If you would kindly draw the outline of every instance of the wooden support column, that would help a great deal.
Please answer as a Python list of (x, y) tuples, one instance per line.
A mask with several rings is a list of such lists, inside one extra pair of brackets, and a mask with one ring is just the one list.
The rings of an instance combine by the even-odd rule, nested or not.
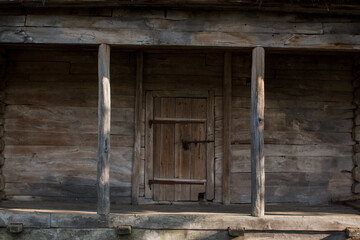
[(231, 104), (232, 90), (231, 92), (232, 86), (232, 72), (231, 65), (232, 53), (226, 52), (224, 56), (224, 71), (223, 94), (223, 104), (224, 114), (223, 147), (223, 153), (224, 157), (223, 162), (223, 204), (227, 205), (230, 204), (230, 178), (231, 144), (231, 111), (232, 109)]
[(253, 49), (252, 58), (252, 65), (251, 88), (251, 169), (252, 173), (251, 190), (252, 216), (260, 217), (264, 215), (265, 209), (265, 175), (264, 164), (265, 160), (264, 153), (264, 118), (265, 98), (264, 85), (265, 63), (265, 52), (263, 47), (257, 47)]
[(109, 176), (110, 164), (109, 160), (110, 156), (110, 126), (111, 112), (110, 79), (110, 46), (102, 43), (99, 47), (98, 58), (98, 66), (99, 88), (98, 115), (98, 152), (97, 175), (97, 180), (98, 202), (97, 210), (98, 214), (102, 215), (109, 214), (110, 210), (110, 187)]
[(143, 100), (142, 95), (143, 97), (143, 52), (139, 51), (137, 54), (136, 84), (135, 103), (135, 114), (134, 118), (135, 128), (134, 156), (133, 162), (132, 181), (132, 204), (138, 204), (139, 192), (140, 173), (141, 151), (141, 144), (142, 122)]

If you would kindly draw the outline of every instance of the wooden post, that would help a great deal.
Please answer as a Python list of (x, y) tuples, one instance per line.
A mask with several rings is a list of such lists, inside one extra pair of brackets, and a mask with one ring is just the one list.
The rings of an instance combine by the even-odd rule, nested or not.
[(264, 48), (260, 47), (256, 47), (253, 51), (252, 56), (252, 67), (251, 90), (251, 161), (252, 179), (251, 183), (252, 185), (251, 190), (252, 216), (260, 217), (264, 215), (265, 207), (265, 175), (264, 164), (265, 160), (264, 155), (264, 118), (265, 98), (264, 85), (265, 63), (265, 55)]
[(98, 152), (97, 175), (98, 206), (97, 212), (101, 215), (109, 214), (110, 210), (110, 190), (109, 175), (110, 165), (109, 161), (110, 153), (110, 129), (111, 107), (110, 84), (110, 45), (102, 44), (99, 46), (98, 59), (99, 92), (98, 111)]
[(143, 54), (140, 50), (137, 54), (136, 82), (135, 105), (135, 114), (134, 118), (135, 128), (134, 156), (133, 162), (132, 181), (132, 204), (138, 204), (139, 190), (140, 173), (141, 149), (141, 141), (142, 125), (143, 97), (142, 99), (143, 93)]
[(223, 153), (224, 157), (223, 162), (223, 204), (226, 205), (230, 204), (230, 171), (231, 149), (231, 113), (232, 109), (231, 105), (232, 91), (231, 92), (232, 86), (232, 73), (231, 64), (232, 54), (226, 51), (224, 58), (224, 69), (223, 98), (224, 119), (223, 142)]

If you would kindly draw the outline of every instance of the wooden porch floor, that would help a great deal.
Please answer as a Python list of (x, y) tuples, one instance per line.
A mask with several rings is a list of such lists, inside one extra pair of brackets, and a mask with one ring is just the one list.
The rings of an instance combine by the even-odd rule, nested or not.
[(207, 205), (203, 204), (171, 205), (112, 205), (110, 215), (104, 216), (96, 215), (95, 204), (77, 204), (46, 202), (17, 202), (3, 201), (0, 205), (0, 227), (5, 227), (12, 222), (23, 222), (24, 227), (37, 228), (112, 228), (122, 225), (128, 225), (138, 229), (150, 229), (213, 230), (225, 230), (229, 227), (234, 228), (244, 228), (249, 231), (305, 231), (318, 232), (333, 231), (338, 232), (343, 231), (348, 227), (360, 227), (360, 212), (351, 207), (340, 205), (309, 206), (284, 204), (278, 205), (271, 204), (266, 205), (266, 213), (264, 217), (250, 217), (250, 205), (232, 205), (226, 206), (218, 204)]
[[(227, 205), (218, 204), (187, 203), (183, 204), (155, 204), (133, 205), (111, 205), (111, 213), (118, 214), (209, 214), (225, 214), (250, 215), (251, 209), (250, 204), (237, 204)], [(344, 215), (360, 215), (359, 211), (351, 207), (339, 204), (325, 205), (317, 205), (313, 206), (294, 204), (267, 204), (265, 214), (268, 215), (304, 216)], [(2, 201), (0, 204), (0, 210), (15, 210), (29, 212), (61, 212), (72, 213), (81, 212), (96, 213), (96, 204), (82, 203), (46, 202), (16, 201)]]

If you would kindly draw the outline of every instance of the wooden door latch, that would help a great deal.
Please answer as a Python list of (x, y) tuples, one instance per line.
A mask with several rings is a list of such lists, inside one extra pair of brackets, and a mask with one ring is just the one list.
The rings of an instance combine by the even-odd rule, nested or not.
[(197, 144), (204, 143), (210, 143), (215, 141), (211, 140), (213, 141), (209, 140), (201, 140), (197, 141), (199, 140), (190, 141), (182, 140), (182, 145), (184, 150), (188, 150), (189, 149), (189, 145), (191, 144), (195, 144), (193, 145), (197, 146)]

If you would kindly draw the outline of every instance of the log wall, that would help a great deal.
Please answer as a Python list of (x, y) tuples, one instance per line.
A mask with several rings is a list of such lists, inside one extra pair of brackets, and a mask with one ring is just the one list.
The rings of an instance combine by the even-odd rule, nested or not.
[[(8, 48), (8, 61), (6, 95), (4, 149), (5, 163), (3, 169), (6, 197), (11, 200), (55, 200), (89, 202), (96, 202), (97, 94), (97, 49), (84, 50), (20, 49)], [(355, 143), (351, 137), (354, 116), (353, 93), (353, 60), (351, 56), (337, 55), (299, 55), (267, 54), (266, 59), (265, 82), (265, 130), (266, 202), (326, 203), (332, 197), (351, 195), (352, 148)], [(222, 202), (223, 117), (223, 85), (224, 57), (223, 52), (190, 51), (184, 50), (154, 51), (144, 52), (144, 91), (152, 90), (181, 91), (188, 93), (207, 90), (213, 90), (215, 99), (215, 202)], [(136, 58), (135, 52), (121, 52), (113, 48), (111, 54), (111, 81), (112, 103), (111, 142), (111, 203), (131, 203), (131, 180), (134, 138), (134, 109)], [(231, 191), (231, 203), (250, 203), (250, 97), (251, 53), (232, 53), (232, 80)], [(141, 168), (140, 197), (144, 197), (144, 165), (145, 153), (143, 132), (141, 140)]]
[[(30, 50), (8, 50), (9, 63), (7, 78), (5, 124), (5, 164), (3, 170), (6, 181), (5, 188), (8, 200), (51, 200), (96, 202), (96, 172), (98, 135), (97, 131), (98, 113), (97, 49), (89, 51), (67, 50), (44, 50), (36, 49)], [(111, 196), (111, 201), (118, 203), (130, 203), (134, 124), (135, 57), (134, 53), (126, 53), (113, 51), (111, 55), (112, 114), (111, 131), (111, 170), (110, 174)]]
[[(279, 202), (326, 203), (333, 197), (346, 196), (351, 195), (352, 146), (354, 142), (351, 135), (353, 125), (354, 107), (352, 103), (353, 91), (352, 58), (344, 56), (284, 55), (267, 54), (266, 58), (265, 83), (265, 129), (264, 133), (265, 145), (266, 191), (265, 198), (266, 202)], [(232, 150), (231, 203), (239, 203), (250, 202), (250, 183), (251, 179), (250, 152), (250, 61), (249, 57), (234, 56), (233, 67), (233, 119)], [(247, 67), (244, 69), (238, 68), (240, 61)]]

